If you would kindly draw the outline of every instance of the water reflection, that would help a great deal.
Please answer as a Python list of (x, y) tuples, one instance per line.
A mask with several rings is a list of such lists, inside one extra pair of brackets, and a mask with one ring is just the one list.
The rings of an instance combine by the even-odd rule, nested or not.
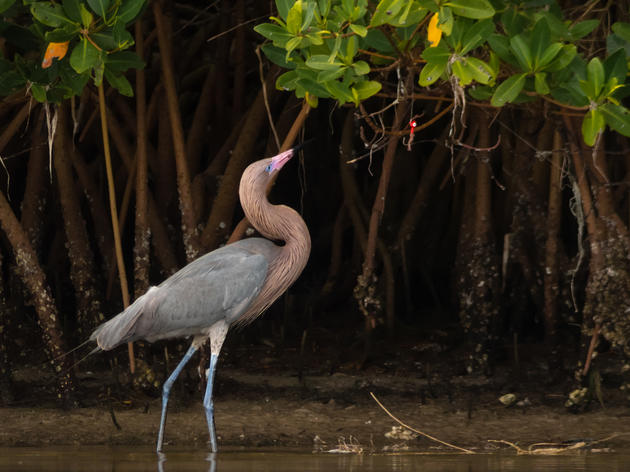
[(630, 453), (602, 454), (586, 453), (558, 456), (519, 456), (505, 453), (466, 455), (440, 454), (421, 454), (390, 455), (383, 454), (363, 455), (313, 454), (302, 451), (287, 451), (247, 452), (240, 450), (223, 450), (217, 454), (187, 450), (170, 450), (158, 455), (149, 447), (69, 447), (65, 448), (0, 448), (0, 471), (59, 471), (156, 472), (183, 472), (192, 471), (207, 472), (308, 472), (371, 471), (474, 472), (499, 471), (503, 472), (544, 471), (598, 472), (603, 470), (617, 472), (630, 470)]
[[(217, 466), (217, 453), (208, 453), (206, 457), (206, 461), (208, 462), (208, 466), (207, 471), (210, 472), (216, 472)], [(166, 453), (160, 452), (157, 455), (158, 472), (165, 472), (165, 463), (168, 461)], [(178, 466), (177, 462), (175, 466)]]

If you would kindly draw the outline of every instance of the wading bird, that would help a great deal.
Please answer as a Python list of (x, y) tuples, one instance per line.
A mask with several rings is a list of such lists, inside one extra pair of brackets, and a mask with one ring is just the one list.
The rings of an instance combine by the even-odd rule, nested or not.
[[(150, 341), (185, 336), (194, 336), (192, 343), (185, 355), (163, 386), (161, 419), (157, 443), (158, 453), (162, 448), (168, 398), (173, 383), (191, 357), (209, 337), (211, 346), (211, 355), (207, 378), (207, 386), (203, 402), (209, 431), (211, 452), (217, 451), (212, 394), (214, 375), (218, 357), (229, 327), (233, 324), (246, 324), (254, 320), (280, 296), (298, 277), (304, 268), (309, 256), (311, 243), (307, 225), (296, 211), (284, 205), (273, 205), (267, 200), (266, 190), (277, 174), (296, 152), (292, 149), (271, 158), (260, 160), (250, 165), (244, 172), (240, 182), (239, 195), (243, 210), (252, 225), (267, 239), (258, 237), (244, 239), (211, 252), (195, 260), (157, 286), (151, 288), (120, 314), (95, 329), (90, 338), (103, 350), (110, 350), (121, 344), (140, 339)], [(282, 247), (271, 241), (284, 241)]]

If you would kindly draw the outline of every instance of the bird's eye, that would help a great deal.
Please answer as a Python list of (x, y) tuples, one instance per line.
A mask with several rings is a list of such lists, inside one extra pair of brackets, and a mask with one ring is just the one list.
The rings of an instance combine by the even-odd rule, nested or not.
[(271, 173), (271, 172), (273, 168), (271, 163), (270, 163), (266, 166), (265, 171), (265, 172), (270, 173)]

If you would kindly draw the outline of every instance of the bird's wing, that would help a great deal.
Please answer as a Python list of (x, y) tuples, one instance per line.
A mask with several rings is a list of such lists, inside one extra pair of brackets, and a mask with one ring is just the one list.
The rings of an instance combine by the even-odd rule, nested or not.
[(203, 256), (189, 264), (158, 286), (150, 289), (146, 294), (139, 298), (123, 312), (97, 329), (92, 336), (102, 349), (110, 349), (124, 342), (139, 339), (145, 339), (151, 342), (159, 339), (199, 334), (221, 319), (231, 322), (235, 321), (246, 309), (259, 293), (267, 274), (268, 262), (264, 255), (254, 253), (235, 244), (224, 247)]

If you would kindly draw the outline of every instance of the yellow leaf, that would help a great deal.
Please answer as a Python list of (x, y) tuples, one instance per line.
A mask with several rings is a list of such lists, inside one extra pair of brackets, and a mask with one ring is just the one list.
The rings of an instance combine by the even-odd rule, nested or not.
[(48, 44), (42, 64), (42, 68), (47, 68), (51, 66), (54, 58), (56, 58), (59, 60), (63, 59), (67, 52), (69, 43), (68, 41), (59, 43), (52, 42)]
[(431, 19), (428, 26), (427, 34), (427, 38), (430, 44), (429, 48), (430, 47), (434, 47), (438, 45), (440, 41), (442, 34), (442, 30), (438, 26), (439, 17), (438, 19), (438, 13), (435, 13)]
[(305, 96), (304, 98), (305, 100), (311, 108), (316, 108), (318, 104), (318, 97), (311, 94), (309, 92), (305, 92)]

